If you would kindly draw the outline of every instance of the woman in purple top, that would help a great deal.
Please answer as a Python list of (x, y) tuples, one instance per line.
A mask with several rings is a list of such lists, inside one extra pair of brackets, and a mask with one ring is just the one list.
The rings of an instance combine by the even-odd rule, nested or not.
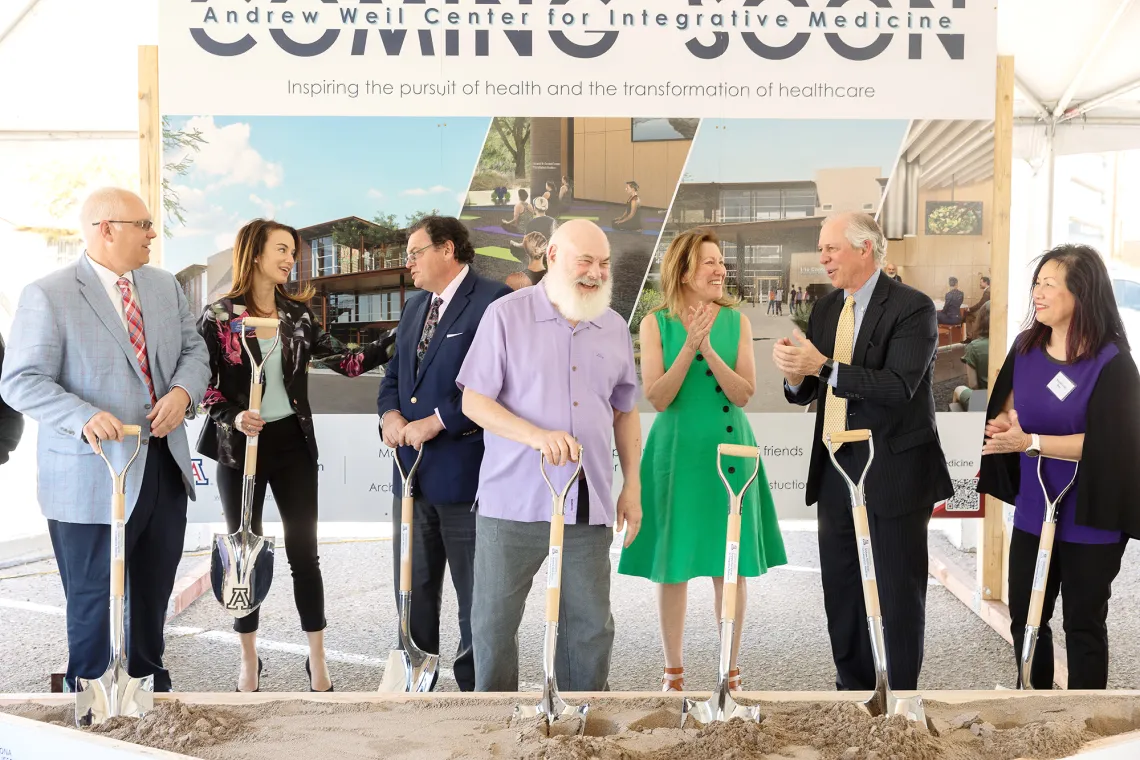
[(1038, 458), (1050, 499), (1062, 492), (1080, 466), (1075, 484), (1057, 506), (1055, 543), (1050, 562), (1038, 642), (1030, 677), (1033, 689), (1053, 688), (1053, 649), (1049, 621), (1061, 589), (1069, 675), (1068, 689), (1105, 689), (1108, 678), (1107, 602), (1129, 537), (1140, 537), (1140, 509), (1135, 505), (1140, 479), (1134, 465), (1140, 455), (1140, 380), (1116, 305), (1108, 272), (1098, 252), (1086, 246), (1066, 244), (1048, 251), (1037, 264), (1032, 287), (1032, 311), (1001, 369), (990, 398), (978, 491), (1016, 505), (1008, 565), (1009, 603), (1015, 658), (1021, 652), (1046, 504), (1037, 472)]

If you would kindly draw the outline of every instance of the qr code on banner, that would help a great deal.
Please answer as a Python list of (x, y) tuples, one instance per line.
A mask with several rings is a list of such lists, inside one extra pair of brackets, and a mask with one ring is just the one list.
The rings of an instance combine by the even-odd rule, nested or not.
[(980, 496), (976, 491), (978, 478), (965, 478), (963, 479), (953, 479), (954, 494), (945, 504), (944, 508), (947, 513), (976, 513), (981, 509)]

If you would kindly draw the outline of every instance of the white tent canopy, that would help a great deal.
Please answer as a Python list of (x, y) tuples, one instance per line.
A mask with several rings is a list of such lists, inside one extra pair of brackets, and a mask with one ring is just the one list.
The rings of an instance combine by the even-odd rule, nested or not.
[(999, 4), (999, 52), (1014, 56), (1016, 77), (1015, 115), (1018, 126), (1014, 154), (1029, 159), (1044, 157), (1049, 150), (1055, 155), (1113, 151), (1140, 148), (1140, 52), (1136, 49), (1140, 34), (1140, 0), (1001, 0)]
[(0, 115), (0, 139), (44, 139), (49, 131), (56, 137), (129, 137), (138, 132), (137, 79), (137, 45), (157, 44), (158, 0), (0, 0)]

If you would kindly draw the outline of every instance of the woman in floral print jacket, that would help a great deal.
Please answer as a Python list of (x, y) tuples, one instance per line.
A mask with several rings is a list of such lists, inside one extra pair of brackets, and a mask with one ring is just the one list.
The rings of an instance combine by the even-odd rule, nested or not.
[[(198, 441), (198, 451), (217, 462), (217, 484), (229, 531), (236, 531), (239, 526), (246, 437), (260, 436), (251, 528), (261, 534), (265, 487), (271, 488), (283, 523), (286, 554), (291, 567), (295, 599), (303, 630), (307, 632), (310, 653), (305, 665), (312, 691), (332, 690), (324, 653), (324, 594), (317, 547), (317, 448), (307, 388), (307, 370), (310, 359), (318, 359), (340, 374), (353, 378), (388, 361), (394, 347), (394, 331), (358, 350), (351, 350), (320, 327), (306, 303), (312, 292), (289, 294), (285, 289), (301, 241), (295, 228), (258, 218), (238, 231), (233, 252), (234, 281), (231, 292), (205, 309), (197, 325), (210, 353), (212, 376), (203, 404), (209, 414)], [(280, 343), (265, 364), (261, 413), (248, 412), (251, 368), (241, 343), (241, 323), (243, 316), (278, 317)], [(259, 691), (261, 664), (256, 651), (257, 611), (234, 622), (234, 629), (241, 634), (242, 658), (238, 681), (238, 691)], [(249, 332), (245, 341), (259, 362), (273, 341)]]

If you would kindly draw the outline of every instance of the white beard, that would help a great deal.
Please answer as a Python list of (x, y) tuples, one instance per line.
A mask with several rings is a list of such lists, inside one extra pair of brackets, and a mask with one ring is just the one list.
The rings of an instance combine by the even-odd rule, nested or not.
[(600, 287), (592, 293), (584, 295), (577, 288), (579, 279), (584, 280), (586, 284), (592, 284), (588, 278), (567, 279), (561, 272), (551, 271), (542, 279), (542, 285), (546, 288), (549, 299), (566, 319), (574, 322), (591, 321), (602, 315), (610, 306), (613, 283), (610, 278), (600, 283)]

